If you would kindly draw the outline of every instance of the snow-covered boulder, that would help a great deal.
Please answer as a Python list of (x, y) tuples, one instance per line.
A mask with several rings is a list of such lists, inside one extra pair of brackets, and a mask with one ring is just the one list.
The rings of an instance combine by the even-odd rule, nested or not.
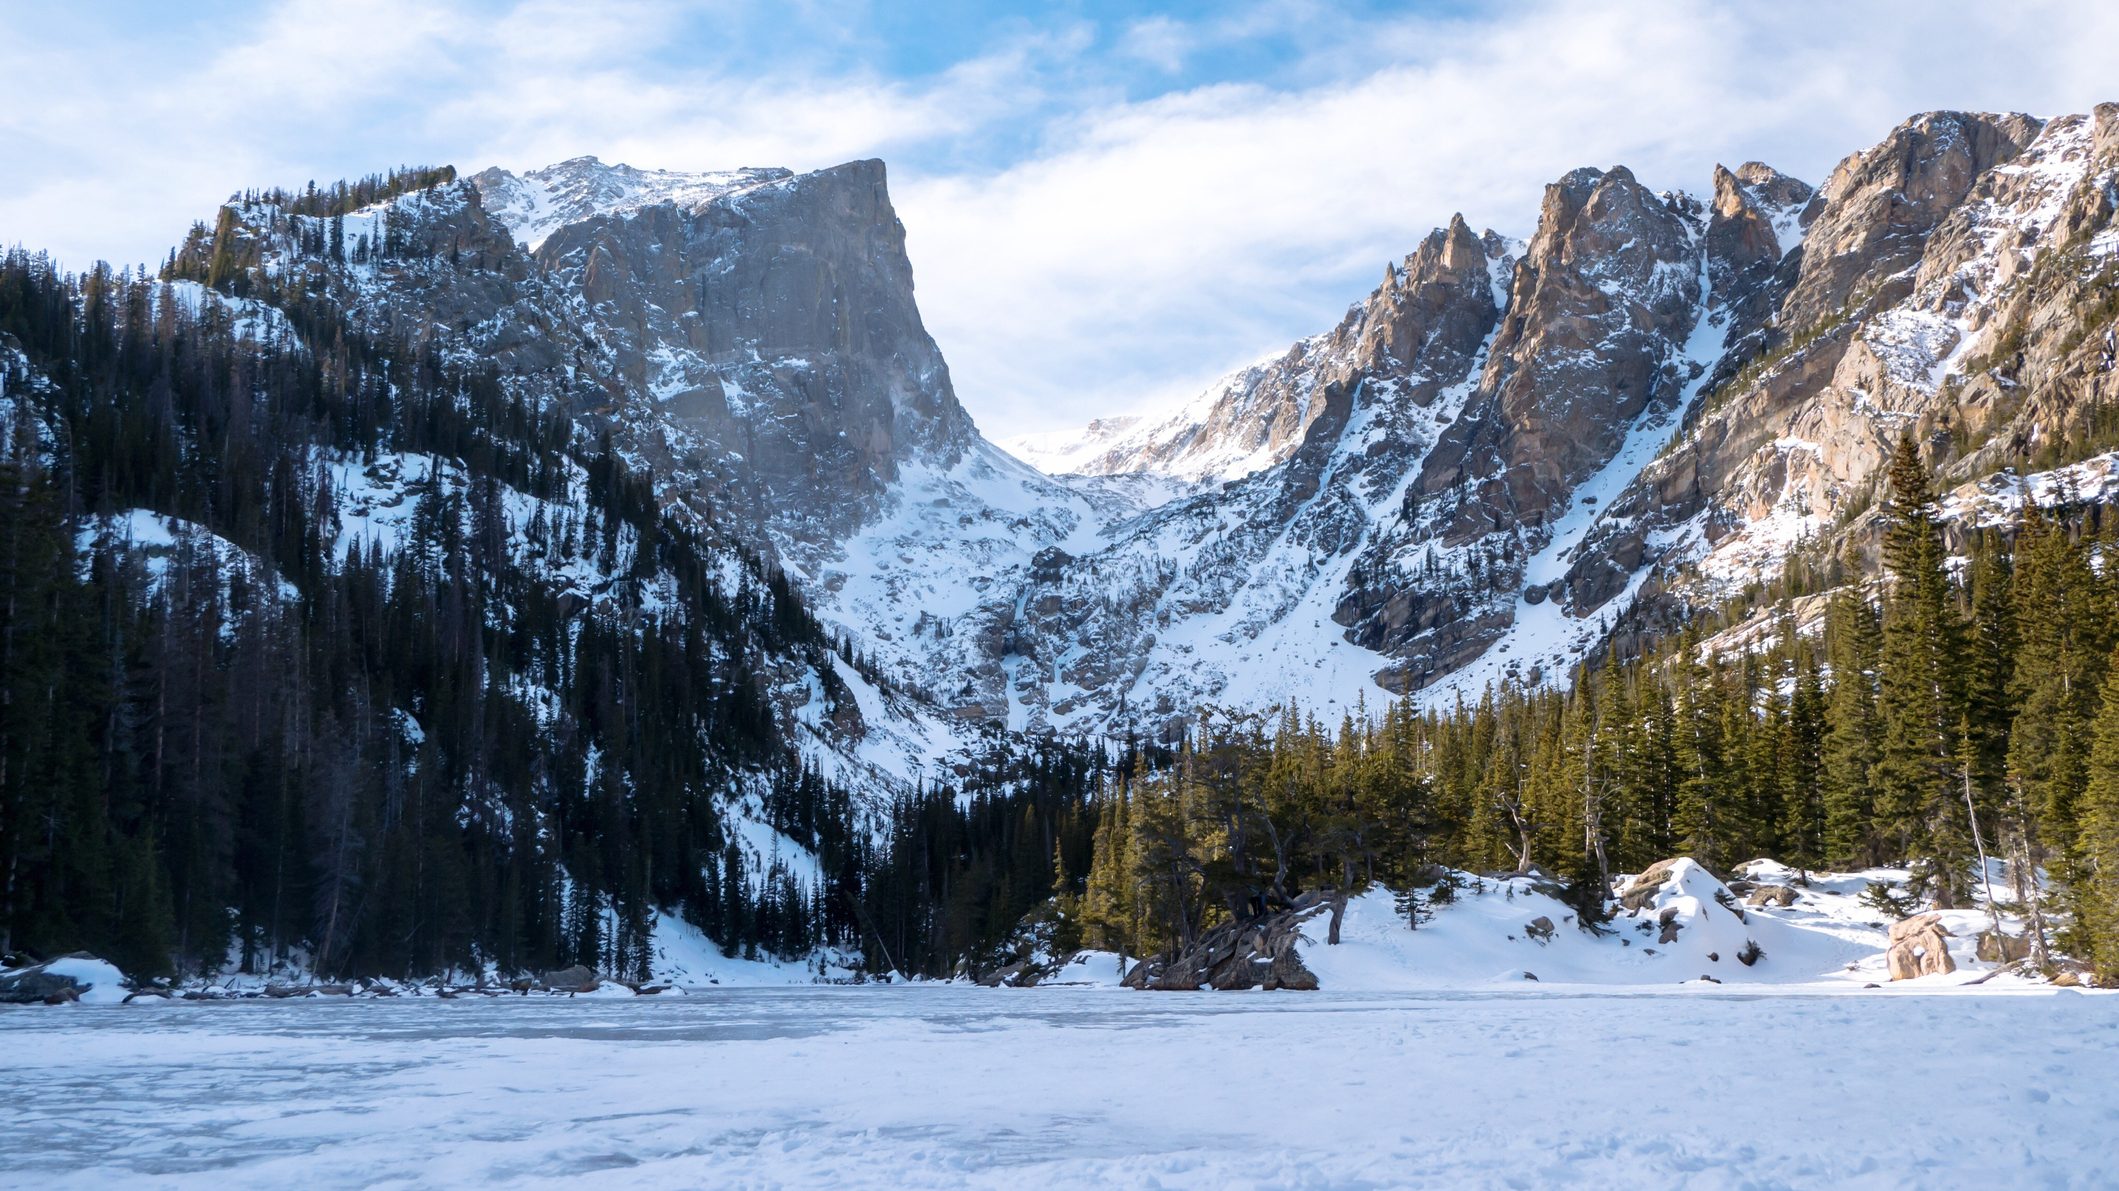
[(1749, 968), (1762, 957), (1763, 949), (1753, 936), (1751, 919), (1742, 907), (1736, 894), (1705, 868), (1687, 856), (1658, 862), (1631, 881), (1620, 900), (1643, 934), (1652, 921), (1658, 947), (1678, 946), (1681, 953), (1715, 965), (1732, 958)]
[(1118, 952), (1095, 950), (1083, 950), (1075, 953), (1053, 972), (1038, 981), (1038, 986), (1103, 987), (1119, 987), (1126, 973), (1136, 961)]
[(0, 971), (0, 1003), (27, 1004), (77, 1002), (95, 1004), (123, 1003), (127, 994), (122, 973), (114, 965), (86, 953), (74, 953), (54, 960), (8, 971)]

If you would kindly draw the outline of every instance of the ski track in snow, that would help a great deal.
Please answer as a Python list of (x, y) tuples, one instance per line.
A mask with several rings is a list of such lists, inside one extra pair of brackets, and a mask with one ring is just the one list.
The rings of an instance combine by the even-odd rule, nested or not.
[(1137, 994), (1088, 989), (1022, 991), (914, 987), (720, 992), (677, 999), (258, 1003), (0, 1012), (0, 1029), (19, 1088), (0, 1112), (0, 1145), (17, 1186), (533, 1186), (1442, 1187), (1624, 1185), (1691, 1187), (2097, 1185), (2119, 1121), (2119, 1000), (2082, 995), (1817, 997), (1688, 990), (1661, 995), (1441, 994)]

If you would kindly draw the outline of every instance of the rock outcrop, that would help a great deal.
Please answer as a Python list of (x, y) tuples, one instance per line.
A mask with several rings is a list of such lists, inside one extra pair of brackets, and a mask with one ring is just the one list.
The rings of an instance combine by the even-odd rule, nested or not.
[(71, 976), (52, 972), (49, 963), (40, 963), (0, 974), (0, 1004), (58, 1004), (78, 1000), (83, 986)]
[(768, 524), (780, 552), (809, 564), (878, 513), (902, 465), (915, 461), (946, 470), (968, 449), (977, 433), (953, 394), (946, 365), (919, 318), (903, 228), (889, 200), (884, 163), (868, 159), (798, 176), (777, 172), (725, 191), (705, 188), (699, 198), (601, 210), (554, 229), (541, 242), (535, 258), (545, 272), (588, 310), (626, 399), (616, 411), (632, 445), (676, 483), (722, 481), (724, 494)]
[(115, 967), (85, 952), (75, 952), (52, 959), (0, 972), (0, 1004), (71, 1004), (85, 998), (102, 1003), (116, 1003), (127, 998), (119, 972)]
[(594, 992), (600, 987), (601, 981), (597, 973), (588, 967), (576, 964), (567, 968), (543, 973), (539, 980), (539, 987), (551, 992), (580, 993)]
[(1901, 920), (1890, 927), (1886, 962), (1890, 980), (1898, 981), (1954, 972), (1956, 967), (1948, 948), (1950, 933), (1942, 923), (1940, 914), (1931, 911)]
[(1697, 864), (1684, 856), (1657, 861), (1632, 878), (1620, 892), (1619, 900), (1623, 909), (1629, 912), (1638, 912), (1651, 906), (1678, 874), (1680, 864)]
[(1976, 957), (1983, 962), (1998, 964), (2011, 964), (2027, 959), (2031, 952), (2031, 941), (2028, 936), (1990, 930), (1979, 933), (1976, 944)]
[(1796, 891), (1788, 885), (1768, 885), (1757, 886), (1745, 896), (1745, 905), (1755, 907), (1779, 907), (1784, 908), (1793, 906), (1797, 898)]

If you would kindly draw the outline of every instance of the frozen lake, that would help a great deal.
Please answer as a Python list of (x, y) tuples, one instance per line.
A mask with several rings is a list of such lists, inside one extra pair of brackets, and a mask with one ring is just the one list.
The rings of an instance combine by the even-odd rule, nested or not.
[(0, 1183), (24, 1186), (427, 1186), (493, 1183), (635, 1186), (1537, 1186), (1558, 1183), (1706, 1186), (2113, 1186), (2119, 1174), (2119, 998), (2084, 995), (1670, 993), (1184, 994), (914, 987), (715, 991), (683, 998), (253, 1002), (0, 1010), (0, 1044), (11, 1086), (0, 1114)]

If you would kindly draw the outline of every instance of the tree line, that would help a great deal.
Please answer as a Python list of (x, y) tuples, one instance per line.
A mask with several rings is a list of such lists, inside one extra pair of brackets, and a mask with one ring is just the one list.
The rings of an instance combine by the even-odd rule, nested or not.
[[(1006, 752), (950, 785), (887, 799), (827, 777), (806, 755), (775, 690), (813, 675), (829, 707), (851, 698), (831, 657), (852, 652), (825, 632), (784, 576), (700, 519), (665, 514), (652, 479), (560, 411), (528, 408), (494, 376), (357, 333), (322, 303), (291, 303), (300, 336), (263, 342), (238, 336), (229, 308), (175, 301), (165, 281), (99, 268), (75, 277), (19, 250), (0, 258), (0, 368), (7, 370), (0, 461), (0, 951), (92, 950), (141, 975), (265, 969), (286, 960), (337, 976), (535, 970), (579, 961), (628, 978), (648, 975), (656, 916), (681, 915), (734, 955), (804, 960), (830, 950), (883, 969), (937, 971), (1050, 893), (1051, 880), (993, 859), (1034, 838), (1048, 861), (1056, 832), (1087, 863), (1082, 811), (1104, 754), (1077, 746)], [(347, 533), (342, 479), (365, 472), (411, 503), (399, 539)], [(130, 544), (131, 509), (172, 517), (167, 543)], [(786, 841), (786, 855), (742, 846), (738, 806)]]
[[(1981, 860), (2012, 863), (2013, 896), (2032, 920), (2040, 960), (2049, 941), (2119, 972), (2119, 576), (2113, 510), (2069, 505), (2051, 514), (2027, 500), (2017, 525), (1960, 530), (1962, 555), (1951, 554), (1920, 453), (1910, 438), (1898, 444), (1879, 517), (1882, 577), (1866, 584), (1853, 564), (1825, 602), (1822, 632), (1800, 632), (1792, 600), (1732, 631), (1731, 617), (1703, 617), (1640, 655), (1581, 669), (1567, 689), (1505, 685), (1472, 704), (1421, 712), (1407, 700), (1327, 726), (1293, 708), (1258, 714), (1203, 711), (1172, 766), (1131, 777), (1098, 805), (1089, 875), (1069, 896), (1092, 941), (1144, 955), (1186, 947), (1209, 926), (1286, 905), (1303, 890), (1349, 891), (1377, 881), (1403, 890), (1430, 880), (1435, 866), (1550, 874), (1593, 922), (1616, 875), (1682, 853), (1718, 870), (1764, 855), (1807, 869), (1910, 863), (1917, 891), (1942, 906), (1966, 904)], [(2027, 877), (2037, 867), (2051, 874), (2054, 899)], [(1819, 568), (1799, 562), (1800, 586)]]

